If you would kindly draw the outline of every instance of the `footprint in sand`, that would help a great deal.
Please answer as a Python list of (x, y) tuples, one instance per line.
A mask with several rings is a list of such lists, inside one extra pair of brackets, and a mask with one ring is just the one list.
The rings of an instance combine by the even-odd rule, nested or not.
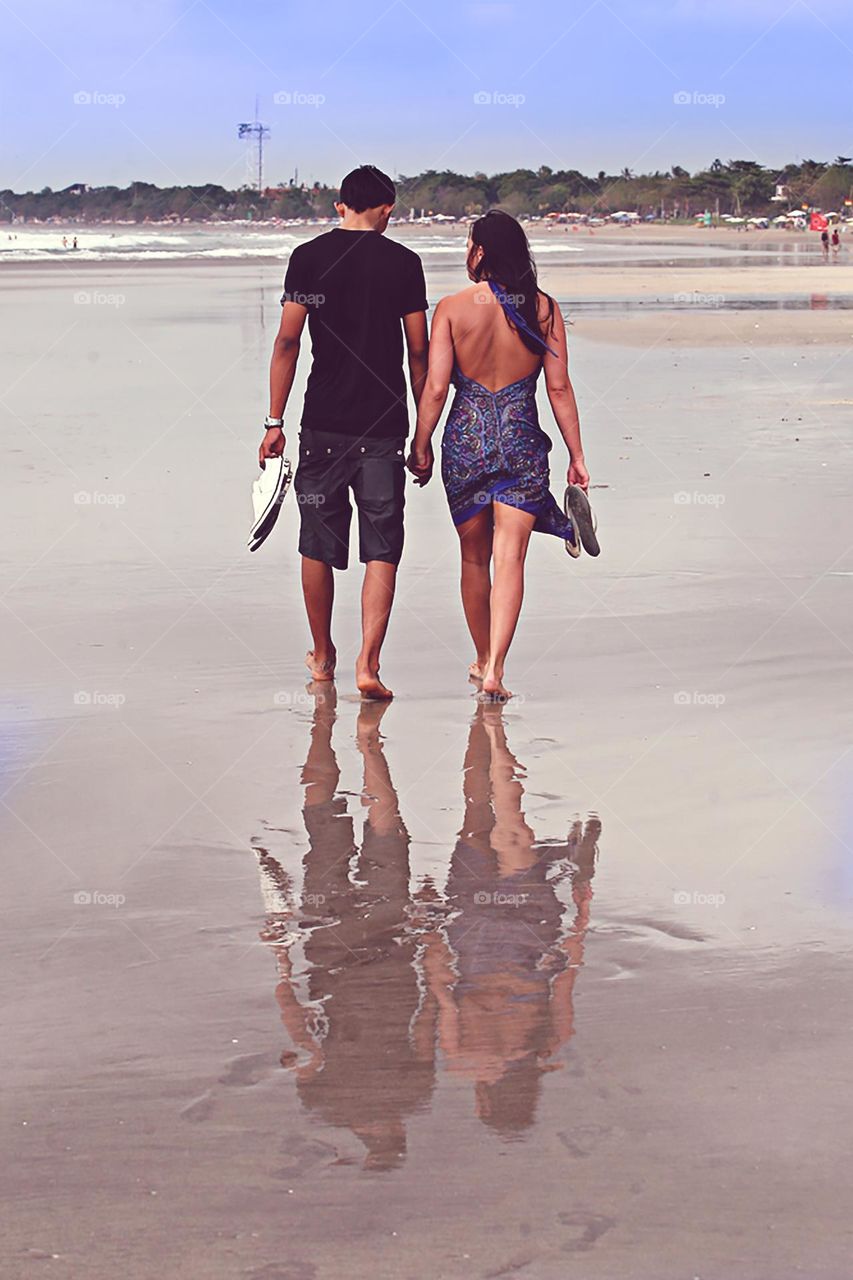
[(260, 1053), (240, 1056), (230, 1060), (226, 1065), (225, 1071), (219, 1078), (219, 1084), (233, 1086), (247, 1086), (256, 1084), (270, 1072), (274, 1060), (267, 1053)]
[(576, 1237), (562, 1245), (562, 1252), (576, 1252), (590, 1250), (598, 1239), (614, 1226), (616, 1220), (605, 1216), (580, 1212), (561, 1212), (556, 1216), (561, 1225), (571, 1228)]
[(563, 1146), (573, 1155), (577, 1157), (588, 1157), (599, 1143), (613, 1132), (610, 1126), (591, 1125), (579, 1126), (569, 1130), (560, 1131), (556, 1135)]
[(212, 1094), (209, 1090), (182, 1108), (179, 1114), (183, 1119), (193, 1122), (202, 1122), (208, 1119), (213, 1111), (214, 1103)]

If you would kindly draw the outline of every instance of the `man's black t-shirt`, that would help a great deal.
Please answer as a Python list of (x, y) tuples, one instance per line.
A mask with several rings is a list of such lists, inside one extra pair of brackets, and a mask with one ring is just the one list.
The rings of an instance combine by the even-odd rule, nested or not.
[(402, 316), (428, 309), (422, 263), (415, 252), (375, 231), (350, 231), (337, 228), (295, 248), (286, 271), (282, 300), (306, 305), (314, 357), (303, 405), (302, 428), (361, 436), (406, 437), (409, 428), (403, 360)]

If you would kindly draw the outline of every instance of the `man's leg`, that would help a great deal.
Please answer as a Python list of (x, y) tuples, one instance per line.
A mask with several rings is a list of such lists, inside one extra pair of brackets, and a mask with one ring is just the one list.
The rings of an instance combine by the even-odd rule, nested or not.
[(394, 441), (366, 443), (365, 454), (358, 457), (351, 481), (359, 518), (360, 559), (366, 565), (362, 593), (362, 646), (356, 662), (356, 680), (359, 691), (365, 698), (388, 699), (394, 695), (379, 679), (379, 659), (394, 598), (397, 568), (402, 553), (404, 536), (405, 475), (402, 443)]
[(367, 561), (362, 591), (362, 647), (356, 662), (356, 680), (359, 691), (364, 698), (390, 699), (394, 694), (379, 679), (380, 652), (385, 636), (395, 592), (397, 565), (380, 561)]
[(303, 431), (300, 440), (299, 464), (293, 481), (300, 512), (299, 550), (302, 558), (302, 588), (313, 645), (305, 657), (313, 680), (328, 681), (334, 678), (336, 653), (331, 634), (331, 624), (334, 595), (333, 568), (347, 568), (349, 532), (351, 513), (342, 444), (335, 436)]
[(313, 642), (313, 647), (305, 657), (313, 679), (320, 681), (333, 679), (336, 660), (336, 653), (331, 634), (331, 625), (334, 596), (334, 579), (332, 567), (324, 562), (302, 555), (302, 584), (305, 606)]

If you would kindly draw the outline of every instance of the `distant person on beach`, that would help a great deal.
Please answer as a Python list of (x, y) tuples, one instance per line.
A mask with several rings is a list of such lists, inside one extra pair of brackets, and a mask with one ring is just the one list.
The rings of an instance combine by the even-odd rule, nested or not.
[(838, 254), (840, 249), (840, 236), (838, 227), (834, 227), (831, 236), (831, 245), (834, 257)]
[(821, 241), (823, 256), (826, 261), (829, 257), (830, 239), (828, 230), (824, 228), (821, 233)]
[(72, 244), (72, 248), (73, 250), (77, 250), (78, 246), (78, 242), (76, 234), (73, 238)]
[(64, 249), (67, 249), (68, 245), (68, 240), (67, 236), (63, 236), (62, 241), (62, 245)]
[[(515, 218), (495, 210), (473, 223), (467, 249), (467, 269), (472, 285), (438, 303), (432, 328), (428, 378), (420, 404), (409, 466), (421, 486), (429, 482), (434, 464), (432, 438), (452, 381), (457, 389), (442, 441), (442, 476), (461, 548), (461, 584), (463, 607), (476, 654), (468, 675), (482, 686), (483, 695), (502, 700), (512, 695), (503, 683), (505, 660), (517, 625), (523, 597), (525, 560), (531, 531), (538, 530), (564, 539), (572, 555), (580, 552), (579, 535), (595, 541), (586, 493), (589, 481), (583, 453), (577, 407), (568, 371), (565, 323), (553, 299), (538, 288), (536, 272), (525, 233)], [(544, 364), (548, 398), (569, 453), (568, 479), (579, 507), (569, 519), (550, 493), (548, 455), (553, 445), (538, 423), (536, 385)]]
[(314, 356), (304, 400), (295, 487), (299, 505), (303, 592), (313, 643), (306, 660), (313, 680), (333, 680), (337, 656), (331, 630), (334, 589), (333, 569), (347, 569), (352, 495), (358, 510), (360, 557), (365, 566), (362, 600), (362, 645), (356, 661), (356, 682), (362, 697), (386, 699), (393, 695), (379, 678), (380, 653), (393, 603), (397, 568), (402, 553), (405, 476), (405, 443), (409, 428), (404, 369), (404, 334), (413, 398), (419, 402), (427, 367), (426, 287), (420, 257), (398, 242), (383, 238), (397, 197), (393, 181), (369, 164), (354, 170), (344, 178), (337, 207), (341, 226), (295, 248), (289, 260), (282, 298), (283, 309), (270, 367), (270, 413), (259, 452), (260, 465), (284, 451), (283, 415), (293, 383), (304, 324), (307, 318)]

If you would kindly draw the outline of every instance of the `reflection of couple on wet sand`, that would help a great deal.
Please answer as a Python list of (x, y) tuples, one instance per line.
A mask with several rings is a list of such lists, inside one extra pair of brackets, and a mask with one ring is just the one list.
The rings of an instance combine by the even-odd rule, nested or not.
[[(282, 1054), (282, 1064), (294, 1068), (301, 1102), (328, 1124), (350, 1128), (367, 1147), (366, 1167), (392, 1169), (406, 1153), (405, 1118), (429, 1105), (439, 1052), (447, 1070), (473, 1081), (478, 1118), (506, 1136), (533, 1124), (542, 1074), (561, 1065), (552, 1058), (573, 1034), (573, 987), (582, 961), (600, 823), (596, 819), (574, 824), (566, 842), (539, 845), (523, 814), (519, 764), (508, 748), (500, 706), (479, 706), (469, 734), (464, 777), (465, 817), (451, 860), (444, 897), (428, 879), (410, 894), (409, 840), (384, 754), (379, 724), (388, 704), (362, 704), (355, 740), (362, 758), (366, 819), (359, 849), (345, 795), (338, 794), (339, 770), (331, 739), (337, 711), (334, 687), (317, 684), (310, 747), (303, 771), (305, 825), (308, 836), (301, 910), (295, 905), (290, 878), (266, 851), (259, 851), (262, 878), (272, 910), (262, 935), (276, 954), (279, 977), (276, 993), (282, 1020), (297, 1052)], [(574, 909), (571, 920), (557, 887), (569, 885)], [(294, 954), (298, 937), (305, 960)]]

